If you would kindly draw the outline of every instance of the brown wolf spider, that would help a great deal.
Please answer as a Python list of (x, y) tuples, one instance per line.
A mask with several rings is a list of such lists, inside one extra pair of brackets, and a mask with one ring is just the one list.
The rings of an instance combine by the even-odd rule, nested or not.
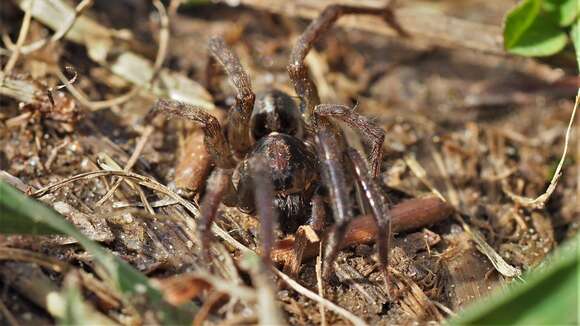
[[(209, 43), (210, 57), (224, 68), (236, 92), (235, 102), (228, 112), (229, 120), (225, 133), (217, 119), (202, 109), (174, 101), (160, 99), (154, 108), (165, 113), (187, 118), (198, 123), (204, 131), (204, 140), (216, 168), (211, 174), (201, 205), (201, 220), (199, 224), (203, 249), (206, 254), (211, 237), (210, 225), (214, 222), (220, 202), (251, 212), (255, 208), (260, 219), (264, 258), (269, 265), (273, 241), (274, 219), (279, 216), (281, 228), (286, 232), (293, 232), (299, 224), (309, 223), (319, 233), (326, 227), (325, 207), (330, 206), (334, 224), (324, 243), (324, 275), (328, 277), (340, 249), (348, 223), (354, 218), (351, 194), (353, 179), (359, 185), (365, 201), (364, 205), (369, 207), (380, 231), (377, 240), (380, 265), (386, 281), (391, 231), (389, 210), (374, 179), (380, 172), (384, 131), (349, 107), (336, 104), (320, 104), (319, 97), (304, 60), (316, 40), (331, 28), (336, 20), (346, 14), (382, 15), (392, 26), (394, 21), (390, 9), (361, 8), (335, 5), (327, 7), (304, 31), (291, 53), (288, 71), (301, 105), (296, 105), (292, 97), (278, 90), (271, 90), (255, 96), (251, 88), (250, 80), (237, 57), (220, 38), (212, 38)], [(347, 145), (342, 131), (331, 119), (341, 120), (359, 131), (370, 148), (370, 173), (366, 161), (358, 152)]]

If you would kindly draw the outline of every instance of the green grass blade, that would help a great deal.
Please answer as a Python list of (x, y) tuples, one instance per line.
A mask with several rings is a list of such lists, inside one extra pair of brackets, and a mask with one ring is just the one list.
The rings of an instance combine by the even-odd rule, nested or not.
[(163, 299), (161, 293), (151, 285), (147, 277), (119, 258), (84, 235), (58, 213), (39, 202), (28, 197), (4, 182), (0, 182), (0, 232), (14, 234), (64, 234), (74, 237), (94, 258), (99, 267), (106, 272), (105, 276), (120, 293), (142, 313), (153, 310), (160, 321), (167, 325), (190, 324), (195, 310), (190, 306), (179, 308), (172, 306)]
[(516, 282), (504, 290), (500, 290), (490, 297), (474, 304), (464, 311), (456, 318), (450, 321), (450, 325), (578, 325), (579, 271), (580, 259), (579, 254), (580, 236), (576, 236), (561, 247), (548, 259), (540, 267), (528, 272), (524, 278), (524, 282)]

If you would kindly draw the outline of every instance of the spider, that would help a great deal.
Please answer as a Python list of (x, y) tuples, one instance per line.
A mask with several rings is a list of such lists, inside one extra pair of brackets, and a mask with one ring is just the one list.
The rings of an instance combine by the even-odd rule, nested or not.
[[(227, 128), (223, 130), (217, 119), (203, 109), (176, 101), (161, 99), (154, 105), (156, 111), (189, 119), (198, 123), (204, 132), (204, 142), (216, 167), (208, 179), (206, 190), (201, 203), (201, 220), (198, 226), (202, 241), (202, 250), (209, 255), (208, 246), (211, 240), (211, 227), (221, 203), (248, 211), (256, 210), (261, 221), (260, 226), (264, 259), (269, 263), (273, 242), (274, 221), (278, 216), (281, 229), (288, 233), (307, 222), (319, 233), (327, 226), (326, 210), (329, 206), (334, 222), (324, 241), (323, 276), (328, 277), (342, 244), (348, 224), (353, 218), (353, 205), (350, 193), (355, 183), (360, 187), (366, 206), (370, 208), (380, 232), (377, 238), (379, 262), (386, 281), (391, 230), (389, 209), (374, 179), (379, 173), (385, 134), (383, 130), (348, 106), (336, 104), (321, 104), (316, 88), (303, 61), (316, 40), (331, 28), (343, 14), (362, 14), (382, 16), (393, 26), (392, 12), (388, 9), (362, 8), (338, 5), (328, 6), (305, 30), (292, 50), (288, 67), (289, 77), (300, 100), (298, 105), (290, 95), (278, 90), (268, 90), (256, 96), (252, 90), (249, 76), (241, 65), (239, 59), (220, 37), (211, 38), (209, 45), (210, 58), (222, 66), (236, 92), (235, 102), (229, 110)], [(369, 158), (370, 171), (364, 158), (346, 143), (343, 132), (332, 119), (337, 119), (358, 130), (370, 148)]]

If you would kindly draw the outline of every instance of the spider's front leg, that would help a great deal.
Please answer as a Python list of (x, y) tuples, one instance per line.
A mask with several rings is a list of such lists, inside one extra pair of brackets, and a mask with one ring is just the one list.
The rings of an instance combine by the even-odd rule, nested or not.
[(287, 68), (291, 80), (295, 89), (296, 93), (300, 98), (303, 112), (307, 117), (311, 117), (314, 109), (316, 105), (320, 104), (320, 101), (316, 86), (309, 75), (309, 71), (304, 61), (308, 53), (316, 41), (329, 30), (333, 25), (341, 16), (352, 14), (382, 16), (390, 26), (403, 36), (407, 35), (396, 21), (395, 17), (391, 9), (387, 8), (380, 8), (356, 7), (340, 5), (331, 5), (324, 9), (321, 13), (307, 28), (302, 34), (291, 52), (289, 64)]
[(226, 169), (230, 169), (234, 168), (236, 163), (231, 154), (229, 146), (223, 134), (221, 126), (218, 120), (204, 109), (181, 102), (172, 100), (160, 99), (154, 104), (153, 111), (159, 112), (170, 115), (188, 119), (198, 124), (202, 129), (204, 133), (204, 143), (214, 163), (219, 168)]
[(231, 154), (230, 148), (223, 134), (222, 128), (217, 119), (210, 114), (204, 109), (180, 102), (171, 100), (159, 99), (154, 106), (154, 110), (166, 114), (188, 119), (193, 121), (200, 125), (204, 133), (204, 142), (217, 168), (212, 173), (208, 181), (206, 192), (203, 198), (200, 209), (201, 213), (201, 220), (198, 227), (201, 237), (201, 242), (202, 250), (207, 260), (209, 257), (209, 244), (212, 238), (211, 230), (211, 226), (217, 214), (218, 207), (224, 197), (234, 190), (231, 181), (231, 175), (236, 163)]
[(226, 44), (222, 38), (215, 37), (209, 40), (209, 50), (211, 57), (221, 65), (227, 73), (230, 82), (236, 90), (236, 99), (228, 114), (229, 118), (228, 131), (228, 140), (236, 156), (240, 158), (244, 156), (249, 150), (252, 144), (250, 137), (250, 121), (255, 99), (255, 95), (251, 88), (250, 78), (242, 66), (238, 57)]
[(274, 188), (272, 181), (271, 173), (264, 158), (258, 156), (250, 159), (249, 161), (252, 183), (254, 187), (254, 203), (256, 208), (256, 212), (260, 220), (260, 228), (262, 247), (262, 258), (266, 268), (270, 268), (272, 264), (271, 254), (275, 239), (274, 230), (277, 220), (277, 212), (274, 206)]

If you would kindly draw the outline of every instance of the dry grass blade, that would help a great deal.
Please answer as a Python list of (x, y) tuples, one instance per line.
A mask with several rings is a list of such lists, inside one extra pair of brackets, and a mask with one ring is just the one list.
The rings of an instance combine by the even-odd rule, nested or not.
[(34, 0), (31, 0), (25, 8), (25, 15), (23, 19), (18, 38), (16, 44), (8, 61), (3, 70), (4, 74), (9, 74), (14, 67), (19, 57), (21, 48), (25, 41), (28, 34), (29, 29), (32, 16), (32, 9), (34, 5)]
[(443, 196), (439, 190), (435, 188), (435, 187), (427, 177), (427, 174), (425, 170), (419, 163), (414, 156), (415, 155), (409, 154), (411, 155), (406, 155), (404, 159), (406, 164), (410, 168), (413, 173), (429, 190), (443, 201), (447, 202), (446, 198)]
[[(115, 44), (123, 38), (115, 36), (120, 33), (112, 30), (85, 16), (79, 16), (64, 38), (86, 46), (89, 57), (110, 69), (116, 75), (140, 87), (158, 97), (168, 97), (211, 110), (215, 108), (210, 94), (198, 83), (182, 75), (161, 68), (157, 74), (156, 68), (163, 60), (156, 59), (157, 65), (137, 54), (129, 51), (124, 51), (115, 56), (115, 60), (109, 61), (105, 60)], [(52, 1), (36, 1), (32, 8), (32, 17), (54, 30), (61, 30), (66, 27), (69, 17), (74, 16), (75, 10), (62, 0), (54, 0)], [(139, 90), (134, 89), (111, 104), (106, 101), (93, 103), (98, 109), (121, 103), (134, 96)], [(13, 0), (24, 11), (30, 3), (30, 0)], [(160, 12), (162, 28), (167, 21), (165, 10)], [(161, 44), (158, 58), (163, 57), (167, 47)], [(169, 37), (168, 29), (160, 35), (160, 42)], [(154, 82), (150, 82), (155, 75), (159, 75)], [(120, 45), (114, 48), (124, 48)], [(87, 105), (88, 100), (82, 105)], [(77, 91), (75, 96), (81, 93)]]
[[(83, 0), (75, 7), (74, 14), (71, 16), (66, 24), (49, 38), (45, 38), (32, 43), (31, 44), (23, 45), (20, 50), (20, 53), (24, 54), (28, 54), (41, 49), (51, 43), (55, 43), (64, 37), (68, 33), (75, 23), (78, 17), (81, 16), (84, 11), (92, 6), (94, 0)], [(14, 51), (12, 48), (9, 50)]]
[(102, 171), (97, 171), (82, 173), (68, 178), (34, 191), (31, 196), (38, 198), (57, 190), (69, 183), (85, 179), (97, 178), (104, 176), (119, 176), (128, 179), (146, 187), (165, 194), (172, 198), (185, 207), (196, 218), (200, 216), (199, 210), (191, 203), (181, 197), (162, 184), (148, 177), (131, 172), (114, 170), (108, 171), (100, 170)]
[(30, 80), (24, 79), (19, 78), (15, 76), (6, 74), (2, 71), (0, 71), (0, 95), (10, 97), (22, 102), (29, 103), (35, 103), (43, 101), (43, 90), (39, 86), (39, 85)]
[[(140, 199), (148, 213), (152, 215), (155, 214), (151, 206), (142, 189), (138, 185), (134, 185), (132, 182), (122, 178), (119, 178), (103, 198), (97, 202), (97, 206), (101, 205), (103, 202), (111, 196), (120, 184), (122, 182), (126, 182), (132, 189), (136, 190), (140, 198)], [(98, 162), (100, 167), (106, 170), (124, 171), (128, 171), (128, 169), (121, 169), (119, 165), (111, 158), (105, 153), (100, 153)], [(132, 163), (130, 158), (128, 165)], [(136, 158), (138, 156), (132, 155)]]
[(580, 88), (579, 88), (566, 132), (564, 147), (561, 158), (559, 162), (549, 185), (545, 192), (536, 198), (525, 197), (514, 194), (509, 188), (505, 179), (502, 185), (502, 189), (506, 195), (507, 195), (515, 202), (525, 207), (536, 209), (542, 209), (555, 190), (559, 180), (562, 175), (562, 168), (566, 158), (568, 149), (569, 142), (575, 120), (575, 116), (580, 99)]
[[(509, 277), (516, 277), (521, 275), (521, 271), (507, 263), (494, 248), (492, 248), (478, 232), (470, 228), (461, 217), (459, 214), (454, 214), (464, 229), (470, 236), (473, 241), (477, 244), (476, 248), (487, 257), (495, 268), (503, 275)], [(419, 180), (435, 194), (447, 202), (439, 190), (434, 187), (434, 186), (428, 178), (425, 169), (411, 156), (407, 156), (405, 160), (412, 171)], [(443, 176), (444, 176), (446, 184), (453, 199), (453, 205), (457, 208), (459, 205), (459, 198), (456, 191), (453, 187), (440, 155), (440, 154), (434, 151), (432, 153), (437, 166)]]
[(314, 292), (306, 288), (285, 274), (278, 270), (274, 269), (275, 274), (277, 275), (286, 283), (293, 289), (297, 292), (322, 305), (328, 309), (336, 313), (351, 322), (356, 326), (368, 325), (364, 321), (350, 312), (328, 300), (323, 298)]
[(456, 216), (461, 222), (464, 229), (471, 237), (476, 244), (476, 248), (487, 257), (497, 271), (503, 275), (507, 277), (519, 277), (521, 274), (521, 270), (508, 264), (485, 240), (483, 236), (476, 230), (469, 227), (458, 214)]
[[(153, 131), (153, 129), (151, 126), (147, 126), (143, 132), (139, 140), (138, 141), (134, 151), (129, 160), (126, 164), (124, 171), (130, 171), (134, 165), (137, 161), (142, 152), (149, 137)], [(98, 201), (96, 205), (99, 206), (103, 204), (107, 200), (111, 197), (120, 185), (123, 179), (118, 179), (113, 185), (106, 195)], [(148, 212), (152, 213), (151, 205), (147, 202), (143, 204), (146, 205)]]

